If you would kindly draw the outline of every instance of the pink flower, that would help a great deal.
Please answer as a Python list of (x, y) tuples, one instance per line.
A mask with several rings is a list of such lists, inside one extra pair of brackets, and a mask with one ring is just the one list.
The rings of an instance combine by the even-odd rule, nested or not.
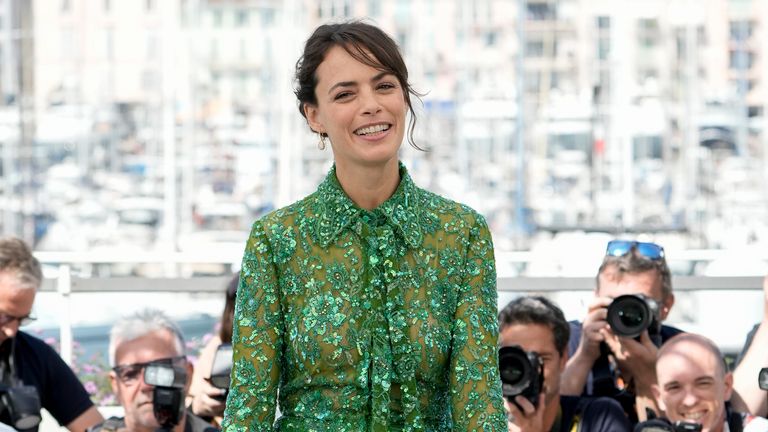
[(92, 381), (87, 381), (84, 385), (85, 390), (91, 395), (92, 395), (98, 392), (98, 386)]

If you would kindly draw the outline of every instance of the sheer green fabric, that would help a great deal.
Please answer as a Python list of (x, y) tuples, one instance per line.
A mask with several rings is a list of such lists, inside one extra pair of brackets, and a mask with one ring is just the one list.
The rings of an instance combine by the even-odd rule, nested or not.
[[(371, 212), (358, 208), (342, 191), (333, 168), (316, 192), (300, 201), (261, 218), (254, 225), (245, 250), (235, 312), (233, 372), (223, 427), (225, 431), (506, 431), (497, 361), (496, 279), (492, 240), (484, 219), (473, 210), (416, 187), (402, 164), (400, 185), (392, 197)], [(274, 422), (277, 395), (282, 416)]]

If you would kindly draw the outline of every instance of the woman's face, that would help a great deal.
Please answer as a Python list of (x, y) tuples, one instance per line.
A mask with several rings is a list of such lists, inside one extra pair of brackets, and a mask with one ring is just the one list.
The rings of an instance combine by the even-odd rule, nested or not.
[(328, 134), (331, 142), (337, 169), (384, 166), (392, 163), (396, 166), (397, 152), (403, 140), (407, 107), (402, 86), (395, 75), (375, 69), (355, 59), (341, 46), (334, 46), (327, 53), (316, 71), (317, 83), (315, 90), (317, 105), (305, 104), (305, 111), (310, 126), (315, 132)]

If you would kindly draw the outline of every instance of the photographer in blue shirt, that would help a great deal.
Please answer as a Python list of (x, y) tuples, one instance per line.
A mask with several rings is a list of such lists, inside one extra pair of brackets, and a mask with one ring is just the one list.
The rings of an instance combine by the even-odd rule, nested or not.
[[(604, 260), (599, 268), (596, 280), (595, 296), (590, 305), (586, 316), (582, 322), (571, 322), (571, 335), (569, 343), (570, 358), (564, 371), (561, 390), (562, 394), (577, 395), (606, 396), (619, 400), (633, 423), (647, 418), (648, 411), (659, 412), (650, 387), (656, 382), (655, 361), (658, 347), (668, 339), (682, 331), (662, 324), (670, 312), (675, 299), (672, 289), (671, 273), (667, 265), (663, 247), (654, 243), (623, 240), (614, 240), (608, 243)], [(633, 307), (647, 305), (646, 311), (653, 324), (631, 336), (618, 331), (609, 321), (609, 310), (615, 299), (624, 296), (630, 296), (630, 300), (635, 299)]]

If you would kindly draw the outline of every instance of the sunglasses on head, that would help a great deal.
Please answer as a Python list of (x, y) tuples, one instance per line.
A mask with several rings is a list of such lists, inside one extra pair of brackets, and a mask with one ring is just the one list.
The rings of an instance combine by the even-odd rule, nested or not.
[(657, 244), (649, 242), (644, 242), (621, 240), (613, 240), (608, 243), (606, 251), (606, 256), (620, 257), (630, 253), (634, 247), (640, 255), (651, 260), (660, 260), (664, 258), (664, 248)]

